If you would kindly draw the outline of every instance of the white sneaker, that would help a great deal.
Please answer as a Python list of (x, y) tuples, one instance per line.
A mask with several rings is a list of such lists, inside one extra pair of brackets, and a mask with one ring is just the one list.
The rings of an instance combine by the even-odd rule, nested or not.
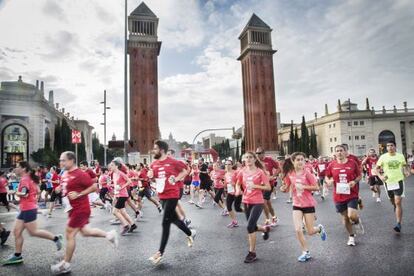
[(196, 236), (196, 230), (192, 229), (191, 230), (191, 234), (192, 232), (191, 236), (187, 236), (187, 241), (188, 247), (192, 247), (194, 242), (194, 240)]
[(107, 231), (106, 238), (112, 245), (115, 249), (118, 248), (119, 240), (118, 233), (114, 230), (112, 230), (108, 232)]
[(380, 203), (381, 202), (381, 198), (378, 197), (376, 200), (377, 203)]
[(355, 237), (352, 237), (350, 236), (347, 243), (348, 246), (355, 246), (356, 245), (355, 241)]
[(158, 265), (162, 260), (163, 256), (159, 254), (155, 254), (155, 255), (150, 257), (148, 260), (152, 262), (154, 265)]
[(116, 218), (111, 220), (110, 219), (110, 224), (113, 225), (118, 225), (122, 223)]
[(194, 201), (193, 200), (189, 200), (188, 203), (190, 204), (194, 204)]
[(51, 272), (55, 275), (65, 274), (70, 272), (71, 271), (71, 267), (70, 263), (64, 262), (66, 261), (62, 261), (59, 263), (51, 266)]

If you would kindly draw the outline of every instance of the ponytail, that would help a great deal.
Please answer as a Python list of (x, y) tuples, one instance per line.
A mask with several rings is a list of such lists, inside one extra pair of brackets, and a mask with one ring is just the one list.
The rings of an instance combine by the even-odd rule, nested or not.
[(294, 170), (294, 166), (291, 158), (287, 158), (283, 164), (282, 168), (282, 172), (284, 176), (285, 176), (290, 173), (290, 172)]
[(39, 183), (40, 179), (39, 178), (36, 174), (35, 170), (31, 168), (31, 166), (26, 161), (22, 161), (18, 163), (21, 168), (25, 170), (26, 173), (29, 173), (31, 180), (35, 182), (35, 183)]

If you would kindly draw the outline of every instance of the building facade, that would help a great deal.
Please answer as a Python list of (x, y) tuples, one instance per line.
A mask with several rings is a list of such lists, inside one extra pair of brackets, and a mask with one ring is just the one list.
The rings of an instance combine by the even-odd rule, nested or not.
[[(404, 101), (403, 108), (397, 109), (395, 105), (392, 109), (386, 109), (376, 110), (370, 106), (367, 98), (365, 109), (359, 109), (357, 104), (353, 103), (348, 100), (343, 103), (339, 101), (335, 113), (329, 113), (326, 105), (325, 108), (325, 116), (318, 117), (315, 112), (315, 118), (306, 122), (307, 128), (314, 128), (317, 138), (317, 143), (319, 154), (323, 156), (331, 156), (334, 152), (335, 145), (344, 143), (348, 144), (351, 152), (358, 156), (364, 156), (370, 148), (374, 148), (379, 152), (384, 152), (387, 140), (395, 140), (398, 151), (407, 155), (414, 153), (414, 109), (409, 109)], [(283, 124), (279, 132), (279, 141), (281, 146), (286, 154), (288, 151), (289, 137), (291, 128), (291, 124)], [(294, 128), (298, 127), (298, 132), (300, 137), (300, 124), (294, 124)]]
[(47, 101), (44, 96), (44, 83), (37, 81), (35, 85), (23, 82), (20, 76), (18, 81), (10, 81), (2, 82), (0, 88), (0, 134), (1, 154), (0, 167), (5, 168), (13, 166), (20, 161), (32, 161), (29, 154), (45, 147), (46, 142), (50, 142), (50, 147), (53, 148), (55, 126), (59, 120), (66, 119), (70, 128), (82, 131), (85, 141), (86, 155), (89, 162), (93, 159), (92, 152), (92, 128), (86, 120), (76, 120), (68, 113), (66, 113), (64, 108), (59, 109), (59, 104), (54, 102), (54, 92), (49, 90), (48, 99)]
[(159, 129), (158, 110), (158, 56), (160, 52), (161, 44), (157, 36), (158, 19), (154, 13), (142, 2), (128, 17), (128, 28), (129, 32), (128, 47), (130, 74), (130, 91), (129, 95), (130, 99), (130, 141), (132, 141), (132, 147), (128, 150), (134, 152), (139, 152), (142, 158), (148, 158), (153, 147), (153, 142), (160, 137)]
[(276, 108), (274, 78), (273, 61), (273, 55), (276, 51), (272, 49), (271, 33), (272, 29), (256, 15), (253, 14), (239, 37), (241, 45), (241, 53), (238, 59), (241, 61), (242, 69), (244, 116), (246, 151), (254, 151), (259, 145), (271, 152), (276, 152), (278, 149)]

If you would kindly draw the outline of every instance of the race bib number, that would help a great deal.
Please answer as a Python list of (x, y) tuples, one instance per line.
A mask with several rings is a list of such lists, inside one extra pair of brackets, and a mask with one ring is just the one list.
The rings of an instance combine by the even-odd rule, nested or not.
[(232, 184), (227, 184), (227, 192), (230, 193), (234, 193), (235, 192), (234, 188)]
[(247, 187), (247, 191), (250, 193), (252, 190), (253, 184), (254, 186), (253, 179), (252, 177), (249, 177), (246, 182)]
[(343, 182), (339, 182), (338, 184), (337, 182), (336, 189), (336, 193), (339, 194), (345, 194), (349, 195), (350, 193), (350, 187), (348, 183)]
[(399, 183), (388, 183), (386, 184), (387, 188), (388, 191), (392, 191), (400, 189), (400, 187)]
[(318, 165), (320, 173), (321, 171), (322, 173), (325, 169), (325, 165), (323, 164), (319, 165)]
[(158, 193), (162, 193), (164, 191), (166, 180), (166, 178), (156, 178), (156, 190)]
[(300, 181), (296, 181), (295, 186), (297, 196), (300, 196), (298, 197), (302, 196), (303, 190), (303, 185)]

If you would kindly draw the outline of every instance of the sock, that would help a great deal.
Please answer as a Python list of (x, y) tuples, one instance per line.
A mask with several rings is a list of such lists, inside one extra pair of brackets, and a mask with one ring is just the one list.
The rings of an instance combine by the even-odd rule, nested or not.
[(59, 240), (58, 236), (55, 236), (53, 240), (55, 242), (57, 242)]
[(20, 257), (21, 255), (21, 253), (16, 253), (14, 254), (16, 257)]

